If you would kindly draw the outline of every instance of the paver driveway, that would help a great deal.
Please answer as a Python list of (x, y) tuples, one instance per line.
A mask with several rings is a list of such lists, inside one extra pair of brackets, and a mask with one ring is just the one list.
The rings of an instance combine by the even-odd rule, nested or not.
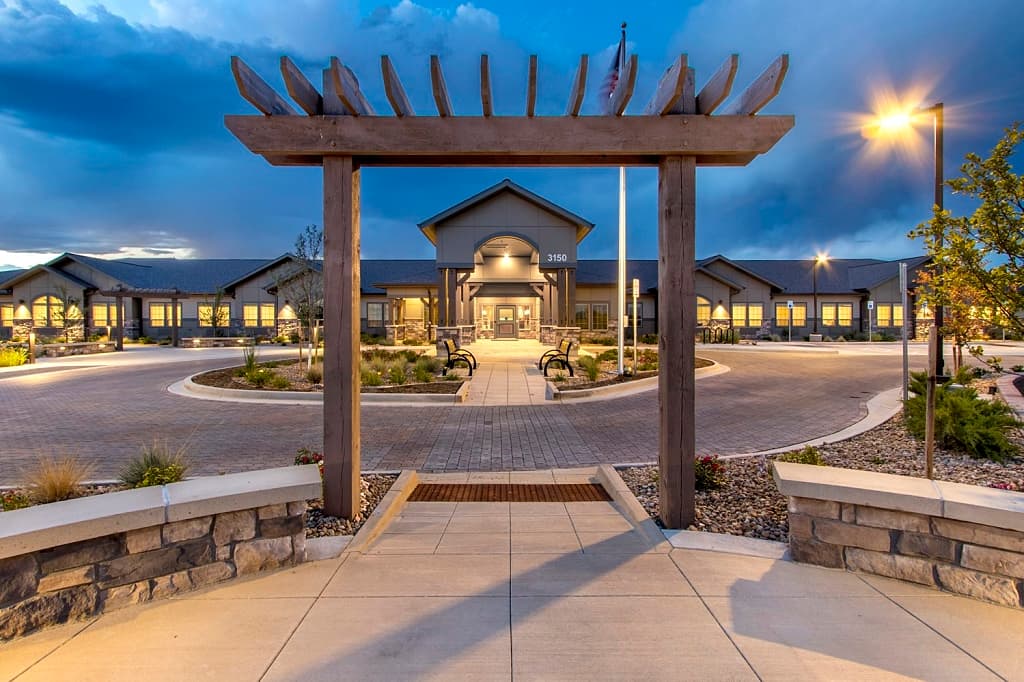
[[(213, 402), (169, 394), (165, 387), (192, 373), (237, 362), (236, 351), (216, 357), (166, 349), (132, 349), (114, 366), (96, 366), (97, 361), (82, 357), (69, 369), (28, 374), (0, 374), (0, 483), (16, 482), (19, 469), (41, 453), (76, 453), (97, 462), (97, 476), (110, 476), (145, 443), (166, 439), (171, 445), (188, 442), (197, 475), (287, 465), (298, 446), (320, 447), (322, 407)], [(365, 406), (362, 418), (363, 469), (415, 468), (430, 470), (497, 470), (563, 467), (597, 463), (643, 462), (656, 460), (657, 393), (651, 392), (597, 402), (525, 406)], [(898, 354), (850, 355), (805, 351), (701, 350), (701, 354), (730, 366), (730, 372), (697, 381), (698, 450), (703, 453), (731, 454), (781, 446), (831, 433), (859, 420), (865, 399), (900, 384), (900, 360)], [(166, 362), (161, 353), (177, 353), (176, 362)], [(911, 357), (916, 366), (923, 358)]]

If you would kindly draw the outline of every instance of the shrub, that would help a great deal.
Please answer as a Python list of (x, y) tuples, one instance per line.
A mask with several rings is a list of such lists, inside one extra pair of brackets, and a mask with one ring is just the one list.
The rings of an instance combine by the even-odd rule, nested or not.
[(428, 345), (423, 339), (416, 337), (410, 337), (412, 338), (407, 338), (402, 341), (403, 345), (412, 346), (417, 346)]
[(439, 358), (425, 355), (419, 355), (415, 360), (416, 366), (425, 368), (430, 372), (434, 374), (440, 371), (442, 364), (441, 360)]
[(1018, 373), (1024, 372), (1024, 365), (1019, 364), (1011, 366), (1011, 371)]
[(28, 352), (24, 347), (18, 346), (9, 346), (4, 344), (0, 344), (0, 367), (20, 366), (26, 363), (28, 359)]
[(618, 358), (618, 352), (617, 348), (613, 348), (602, 352), (597, 357), (598, 361), (617, 362)]
[(640, 343), (643, 344), (654, 345), (658, 344), (659, 340), (657, 334), (642, 334), (640, 337)]
[(242, 347), (243, 367), (244, 372), (247, 373), (255, 372), (257, 369), (257, 351), (255, 345), (251, 346), (247, 345)]
[(312, 384), (320, 384), (323, 379), (323, 375), (322, 366), (318, 365), (314, 365), (308, 369), (305, 374), (305, 378)]
[(388, 362), (387, 376), (390, 383), (397, 385), (405, 384), (407, 380), (407, 375), (406, 370), (407, 364), (404, 359), (399, 359)]
[(142, 446), (140, 454), (130, 460), (123, 466), (118, 475), (119, 480), (131, 488), (137, 488), (176, 482), (183, 479), (189, 467), (186, 457), (187, 446), (183, 445), (178, 450), (172, 450), (166, 441), (156, 441), (150, 446)]
[(567, 376), (564, 372), (560, 371), (556, 371), (553, 377), (553, 382), (563, 382), (567, 380)]
[(389, 370), (389, 362), (387, 358), (376, 354), (370, 361), (370, 368), (378, 374), (381, 375), (386, 375)]
[(298, 333), (293, 332), (288, 335), (289, 342), (294, 344), (299, 342), (300, 341), (300, 337)]
[[(972, 457), (1002, 462), (1017, 454), (1017, 448), (1008, 438), (1008, 433), (1021, 426), (1008, 404), (998, 401), (986, 401), (979, 399), (975, 390), (967, 386), (951, 388), (950, 384), (938, 384), (935, 390), (935, 442), (946, 448), (962, 450)], [(922, 373), (913, 373), (909, 388), (914, 394), (904, 405), (905, 423), (908, 432), (920, 441), (925, 437), (925, 418), (927, 375)], [(958, 373), (957, 378), (967, 375)]]
[(285, 390), (291, 387), (291, 383), (287, 377), (280, 375), (271, 373), (270, 382), (270, 386), (275, 389), (281, 390)]
[(695, 458), (695, 488), (700, 491), (706, 491), (720, 489), (725, 483), (725, 464), (721, 461), (717, 455), (708, 455)]
[(257, 367), (254, 371), (245, 373), (245, 379), (254, 386), (258, 387), (262, 387), (268, 384), (275, 375), (269, 369)]
[(323, 458), (323, 454), (304, 447), (298, 450), (294, 460), (294, 465), (300, 465), (317, 464), (319, 469), (320, 475), (323, 476), (324, 469)]
[(594, 337), (589, 342), (595, 345), (610, 346), (617, 346), (617, 340), (615, 337), (607, 336), (603, 336), (601, 337)]
[(94, 471), (94, 465), (82, 462), (72, 455), (59, 458), (49, 457), (41, 457), (25, 477), (30, 496), (35, 502), (46, 503), (70, 499), (78, 495), (82, 484)]
[(577, 364), (585, 373), (590, 381), (596, 381), (600, 373), (600, 364), (597, 358), (590, 356), (585, 356), (581, 355), (578, 359)]
[(16, 490), (0, 491), (0, 511), (10, 511), (31, 506), (31, 500), (24, 494)]
[(384, 382), (379, 372), (372, 368), (368, 367), (365, 364), (361, 370), (361, 384), (365, 386), (381, 386)]
[(825, 466), (826, 464), (819, 450), (812, 446), (805, 446), (802, 450), (785, 453), (775, 458), (776, 461), (796, 463), (812, 465)]
[(442, 377), (445, 381), (458, 381), (463, 379), (459, 375), (452, 373), (451, 374), (447, 374)]

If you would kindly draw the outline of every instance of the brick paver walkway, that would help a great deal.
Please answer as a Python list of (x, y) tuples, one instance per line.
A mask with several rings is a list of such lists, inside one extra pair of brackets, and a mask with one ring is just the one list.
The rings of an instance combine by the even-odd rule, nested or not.
[[(12, 482), (40, 454), (74, 453), (97, 462), (96, 476), (110, 476), (145, 443), (166, 439), (173, 445), (187, 442), (196, 473), (205, 474), (288, 465), (298, 446), (321, 447), (322, 409), (318, 406), (281, 406), (208, 401), (168, 394), (167, 386), (188, 375), (237, 361), (235, 356), (163, 364), (134, 364), (91, 367), (87, 357), (74, 369), (63, 368), (28, 374), (0, 374), (0, 484)], [(657, 394), (650, 391), (630, 396), (592, 402), (505, 406), (366, 406), (362, 412), (362, 465), (365, 469), (498, 470), (567, 467), (598, 463), (653, 462), (657, 453)], [(806, 351), (700, 349), (700, 353), (731, 367), (731, 372), (697, 381), (697, 448), (700, 453), (733, 454), (769, 449), (835, 432), (861, 419), (866, 398), (900, 383), (899, 353), (846, 354)], [(912, 355), (911, 370), (924, 365), (924, 357)]]
[[(298, 446), (321, 447), (322, 410), (319, 406), (237, 404), (193, 399), (167, 393), (167, 385), (206, 368), (231, 364), (231, 359), (68, 369), (26, 375), (0, 374), (0, 484), (16, 481), (20, 471), (42, 453), (74, 453), (97, 462), (96, 476), (109, 477), (145, 443), (166, 439), (172, 446), (187, 442), (196, 475), (288, 465)], [(655, 461), (657, 448), (657, 393), (651, 392), (599, 402), (503, 406), (366, 406), (362, 414), (363, 469), (500, 470), (569, 467), (587, 464)], [(721, 351), (701, 350), (701, 354), (727, 364), (733, 371), (697, 381), (698, 450), (702, 453), (730, 454), (782, 446), (834, 432), (860, 419), (865, 399), (900, 383), (899, 355), (855, 356), (808, 352)]]

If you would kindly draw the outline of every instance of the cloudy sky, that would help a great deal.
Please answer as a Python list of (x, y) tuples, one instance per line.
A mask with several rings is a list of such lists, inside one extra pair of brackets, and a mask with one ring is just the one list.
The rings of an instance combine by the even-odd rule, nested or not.
[[(665, 66), (686, 51), (700, 86), (729, 53), (740, 53), (737, 93), (780, 53), (790, 53), (790, 71), (781, 94), (764, 113), (795, 113), (797, 125), (772, 151), (747, 167), (698, 170), (697, 253), (749, 258), (806, 257), (823, 248), (840, 257), (901, 257), (921, 251), (903, 235), (931, 212), (931, 126), (920, 124), (915, 147), (862, 138), (858, 116), (892, 99), (909, 104), (947, 103), (946, 176), (953, 175), (967, 151), (987, 152), (1013, 120), (1024, 119), (1024, 40), (1016, 0), (827, 0), (723, 0), (660, 2), (441, 0), (105, 0), (0, 0), (0, 267), (30, 265), (62, 251), (207, 257), (273, 257), (288, 250), (303, 225), (321, 222), (319, 169), (271, 167), (244, 149), (223, 127), (223, 115), (255, 113), (235, 89), (228, 58), (237, 53), (283, 93), (276, 59), (290, 54), (314, 81), (333, 54), (352, 66), (377, 111), (389, 111), (379, 76), (379, 54), (390, 53), (418, 112), (433, 111), (428, 72), (429, 54), (441, 54), (456, 113), (478, 114), (478, 58), (489, 53), (498, 114), (522, 113), (528, 54), (539, 54), (539, 114), (561, 114), (580, 53), (592, 55), (586, 113), (597, 113), (594, 92), (608, 67), (622, 20), (629, 22), (629, 46), (642, 67), (629, 113), (641, 111)], [(615, 257), (617, 171), (613, 169), (368, 169), (363, 172), (362, 246), (364, 258), (433, 257), (432, 249), (414, 225), (506, 176), (598, 224), (580, 248), (583, 258)], [(656, 173), (640, 167), (628, 171), (629, 256), (656, 258)], [(946, 204), (961, 213), (970, 206), (950, 198)]]

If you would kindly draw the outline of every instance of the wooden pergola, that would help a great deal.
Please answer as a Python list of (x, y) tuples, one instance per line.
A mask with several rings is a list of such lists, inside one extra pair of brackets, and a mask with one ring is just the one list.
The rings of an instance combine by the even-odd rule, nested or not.
[(742, 92), (719, 111), (730, 92), (739, 60), (732, 54), (698, 93), (686, 55), (680, 55), (664, 73), (642, 115), (623, 115), (636, 86), (637, 56), (628, 59), (606, 116), (580, 116), (587, 80), (588, 57), (581, 56), (563, 116), (536, 116), (537, 57), (529, 57), (524, 116), (494, 116), (488, 55), (480, 56), (480, 115), (458, 116), (453, 110), (439, 58), (432, 55), (428, 69), (438, 116), (416, 116), (389, 56), (381, 56), (382, 83), (395, 116), (377, 114), (364, 95), (352, 70), (334, 57), (323, 73), (319, 92), (288, 57), (281, 57), (281, 72), (290, 97), (306, 115), (302, 115), (237, 56), (231, 65), (239, 91), (263, 116), (225, 116), (225, 125), (247, 148), (277, 166), (323, 166), (324, 291), (324, 401), (325, 513), (353, 519), (360, 513), (360, 168), (368, 166), (658, 166), (659, 328), (659, 450), (661, 518), (667, 528), (684, 528), (694, 520), (695, 413), (694, 408), (695, 264), (695, 174), (697, 166), (743, 166), (770, 149), (794, 126), (794, 116), (754, 116), (778, 94), (788, 67), (788, 55), (781, 55)]

